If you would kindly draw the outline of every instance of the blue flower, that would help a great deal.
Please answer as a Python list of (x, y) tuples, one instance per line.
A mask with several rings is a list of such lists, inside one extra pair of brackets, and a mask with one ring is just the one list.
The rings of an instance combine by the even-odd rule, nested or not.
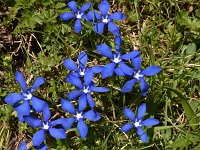
[[(19, 146), (18, 149), (19, 150), (28, 150), (25, 142), (22, 141)], [(41, 144), (41, 145), (36, 147), (37, 150), (46, 150), (47, 149), (47, 145), (43, 144)]]
[(73, 13), (69, 12), (65, 12), (60, 15), (60, 18), (63, 20), (67, 21), (71, 19), (76, 19), (74, 27), (76, 33), (79, 33), (82, 29), (81, 20), (82, 18), (86, 19), (85, 11), (89, 9), (90, 8), (92, 3), (91, 2), (87, 3), (84, 4), (81, 8), (82, 9), (78, 9), (77, 6), (76, 2), (75, 1), (71, 1), (68, 3), (68, 7), (72, 10)]
[(41, 77), (37, 77), (34, 83), (31, 88), (28, 88), (26, 84), (26, 81), (23, 76), (20, 72), (16, 71), (15, 76), (15, 78), (20, 85), (22, 89), (22, 91), (20, 94), (16, 93), (12, 93), (6, 96), (5, 98), (5, 102), (8, 104), (12, 105), (14, 108), (18, 113), (18, 117), (21, 122), (25, 121), (23, 119), (24, 114), (25, 115), (29, 115), (31, 110), (30, 105), (34, 108), (36, 112), (38, 112), (42, 111), (43, 107), (45, 103), (45, 102), (34, 96), (33, 93), (38, 87), (44, 83), (44, 79)]
[(77, 66), (77, 65), (73, 60), (69, 59), (65, 59), (64, 62), (65, 67), (69, 70), (73, 72), (70, 74), (72, 74), (78, 77), (82, 77), (86, 75), (88, 71), (88, 74), (91, 70), (92, 68), (93, 73), (98, 73), (102, 71), (102, 66), (95, 66), (91, 68), (86, 68), (87, 63), (88, 59), (88, 57), (86, 53), (85, 52), (81, 52), (79, 56), (78, 57), (78, 61), (77, 59), (79, 66)]
[(111, 32), (115, 35), (116, 35), (120, 34), (120, 30), (119, 30), (118, 26), (113, 23), (113, 20), (120, 21), (118, 20), (123, 20), (127, 17), (122, 13), (120, 12), (116, 12), (112, 14), (108, 14), (109, 8), (110, 10), (110, 5), (107, 0), (102, 0), (102, 1), (98, 6), (99, 11), (100, 9), (101, 15), (96, 11), (89, 11), (87, 15), (87, 19), (92, 22), (92, 21), (96, 21), (95, 22), (94, 30), (99, 33), (102, 34), (104, 31), (104, 26), (107, 24), (110, 31)]
[(132, 63), (135, 69), (134, 70), (134, 74), (131, 76), (134, 78), (126, 82), (122, 88), (121, 89), (122, 92), (128, 92), (132, 91), (133, 88), (136, 82), (139, 81), (140, 83), (140, 88), (143, 96), (146, 96), (146, 94), (148, 90), (148, 85), (145, 80), (144, 77), (145, 76), (152, 76), (160, 72), (161, 71), (161, 67), (157, 66), (150, 66), (143, 70), (140, 68), (141, 64), (141, 58), (139, 57), (135, 57), (137, 58), (132, 59)]
[(80, 89), (78, 90), (74, 90), (70, 91), (68, 95), (67, 96), (68, 99), (73, 100), (79, 97), (79, 105), (80, 103), (82, 104), (81, 106), (85, 108), (88, 102), (90, 107), (94, 109), (95, 103), (91, 95), (91, 92), (108, 92), (109, 90), (108, 88), (104, 87), (96, 87), (95, 83), (93, 82), (92, 81), (93, 75), (93, 71), (91, 71), (87, 73), (88, 74), (84, 76), (84, 81), (83, 85), (82, 82), (80, 78), (72, 74), (69, 74), (66, 78), (66, 82), (68, 82), (75, 86), (76, 87)]
[(99, 46), (97, 45), (96, 47), (98, 51), (101, 55), (105, 56), (111, 59), (112, 62), (108, 64), (106, 64), (103, 68), (102, 73), (102, 77), (103, 79), (112, 76), (114, 72), (118, 75), (121, 76), (132, 75), (134, 71), (133, 69), (126, 65), (123, 61), (123, 60), (127, 60), (132, 59), (138, 56), (140, 52), (136, 50), (133, 51), (129, 53), (122, 55), (121, 55), (119, 51), (117, 51), (114, 53), (113, 54), (109, 46), (105, 44), (100, 44)]
[(145, 126), (153, 126), (159, 124), (159, 121), (158, 120), (153, 118), (149, 118), (145, 120), (142, 120), (142, 117), (145, 115), (146, 111), (146, 105), (144, 102), (143, 104), (139, 106), (137, 116), (136, 118), (134, 112), (132, 112), (132, 110), (126, 107), (124, 110), (124, 114), (126, 117), (127, 118), (131, 120), (131, 123), (127, 123), (122, 126), (121, 131), (123, 132), (127, 132), (134, 128), (138, 129), (137, 130), (137, 133), (142, 141), (145, 143), (148, 141), (148, 137), (146, 133), (143, 131), (142, 127)]
[(66, 118), (65, 123), (63, 123), (63, 127), (67, 130), (71, 128), (75, 121), (76, 123), (77, 121), (77, 128), (79, 133), (81, 137), (81, 138), (85, 138), (88, 132), (88, 128), (84, 121), (85, 118), (91, 121), (97, 121), (101, 118), (100, 114), (93, 110), (90, 110), (86, 112), (83, 112), (84, 107), (83, 107), (81, 103), (79, 103), (79, 107), (78, 110), (75, 109), (73, 104), (70, 102), (64, 99), (61, 99), (61, 103), (62, 109), (69, 113), (73, 115), (73, 117), (71, 118)]
[(44, 106), (43, 111), (43, 119), (42, 121), (38, 118), (31, 116), (24, 116), (24, 120), (32, 127), (37, 128), (35, 127), (40, 128), (40, 130), (36, 132), (33, 136), (32, 143), (33, 141), (33, 146), (40, 146), (40, 145), (45, 139), (45, 134), (48, 130), (50, 134), (50, 135), (55, 138), (61, 139), (65, 139), (66, 138), (66, 134), (64, 129), (60, 128), (54, 128), (54, 126), (58, 125), (62, 125), (62, 123), (64, 119), (62, 118), (52, 121), (49, 120), (51, 116), (51, 114), (47, 102)]

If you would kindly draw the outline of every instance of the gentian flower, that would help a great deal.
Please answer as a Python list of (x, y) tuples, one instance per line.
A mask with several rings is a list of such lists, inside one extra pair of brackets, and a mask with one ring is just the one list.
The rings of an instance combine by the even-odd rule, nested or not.
[[(18, 148), (18, 150), (28, 150), (25, 142), (21, 142)], [(41, 145), (36, 147), (37, 150), (46, 150), (47, 149), (47, 145), (43, 144), (41, 144)]]
[(142, 127), (145, 126), (153, 126), (159, 124), (159, 121), (158, 120), (153, 118), (149, 118), (145, 120), (142, 120), (142, 117), (145, 115), (146, 111), (146, 105), (144, 102), (143, 104), (139, 106), (137, 116), (136, 118), (134, 112), (132, 112), (132, 110), (126, 107), (124, 110), (124, 114), (126, 117), (127, 118), (131, 120), (131, 123), (127, 123), (122, 126), (121, 131), (123, 132), (127, 132), (134, 128), (138, 129), (137, 130), (137, 133), (142, 141), (145, 143), (148, 141), (148, 137), (146, 133), (143, 131)]
[(82, 29), (81, 20), (82, 18), (86, 19), (85, 11), (89, 9), (90, 8), (92, 3), (91, 2), (87, 3), (84, 4), (81, 8), (82, 9), (78, 9), (77, 6), (76, 2), (75, 1), (71, 1), (68, 3), (68, 7), (72, 10), (73, 13), (69, 12), (65, 12), (60, 15), (60, 18), (63, 20), (67, 21), (71, 19), (76, 19), (74, 27), (76, 33), (79, 33)]
[(131, 76), (134, 78), (130, 80), (125, 83), (124, 85), (121, 89), (122, 92), (128, 92), (132, 91), (133, 87), (134, 87), (135, 83), (139, 81), (140, 83), (140, 88), (143, 96), (146, 96), (146, 94), (148, 90), (148, 85), (145, 80), (144, 77), (145, 76), (152, 76), (160, 72), (161, 71), (161, 67), (157, 66), (150, 66), (143, 70), (140, 68), (141, 64), (141, 58), (139, 57), (135, 57), (137, 58), (132, 59), (132, 63), (135, 69), (134, 70), (134, 74)]
[(91, 68), (86, 68), (87, 63), (88, 59), (88, 57), (86, 53), (85, 52), (81, 52), (77, 59), (79, 66), (77, 66), (77, 65), (73, 60), (69, 59), (65, 59), (64, 62), (65, 67), (69, 70), (73, 72), (70, 73), (78, 77), (82, 77), (86, 75), (88, 71), (89, 72), (90, 72), (92, 68), (93, 73), (98, 73), (102, 71), (102, 66), (95, 66)]
[(47, 102), (44, 106), (43, 111), (43, 119), (42, 121), (38, 118), (31, 116), (24, 116), (24, 120), (32, 127), (37, 128), (35, 127), (40, 128), (40, 130), (36, 132), (33, 136), (32, 143), (33, 141), (33, 146), (39, 146), (45, 139), (45, 134), (48, 130), (50, 134), (50, 135), (55, 138), (61, 139), (65, 139), (66, 138), (66, 134), (64, 130), (65, 129), (59, 128), (54, 128), (54, 126), (58, 125), (62, 125), (62, 123), (64, 119), (62, 118), (52, 121), (50, 121), (51, 114)]
[(76, 76), (72, 74), (69, 74), (66, 78), (65, 80), (73, 85), (78, 88), (80, 89), (78, 90), (74, 90), (70, 91), (68, 95), (67, 96), (68, 99), (73, 100), (79, 97), (79, 103), (82, 103), (85, 108), (87, 104), (88, 101), (90, 107), (94, 109), (95, 103), (91, 95), (91, 92), (108, 92), (109, 90), (108, 88), (104, 87), (96, 87), (95, 83), (93, 81), (92, 83), (93, 73), (91, 70), (90, 73), (89, 71), (85, 77), (84, 75), (84, 82), (82, 85), (82, 81)]
[[(117, 51), (114, 53), (113, 54), (109, 46), (105, 44), (101, 44), (101, 45), (98, 46), (98, 44), (96, 47), (99, 53), (104, 56), (110, 58), (112, 62), (108, 64), (106, 64), (103, 68), (102, 73), (102, 77), (103, 79), (112, 76), (114, 72), (118, 75), (121, 76), (132, 75), (134, 70), (128, 66), (123, 62), (123, 60), (127, 60), (132, 59), (138, 56), (141, 53), (137, 50), (135, 50), (129, 53), (123, 55), (118, 51)], [(118, 66), (119, 64), (119, 68)]]
[(104, 26), (107, 24), (110, 31), (111, 32), (115, 35), (117, 35), (121, 32), (120, 31), (118, 27), (118, 26), (113, 23), (113, 20), (119, 21), (120, 20), (124, 20), (126, 18), (125, 14), (124, 14), (120, 12), (116, 12), (112, 14), (108, 14), (109, 8), (110, 10), (110, 5), (107, 0), (102, 0), (102, 1), (98, 6), (99, 11), (100, 9), (101, 14), (100, 14), (96, 11), (89, 11), (87, 15), (87, 16), (88, 21), (95, 21), (95, 23), (94, 30), (99, 33), (102, 34), (104, 31)]
[(18, 113), (18, 117), (21, 122), (25, 121), (23, 119), (24, 114), (25, 115), (29, 115), (31, 110), (30, 105), (33, 107), (36, 112), (38, 112), (42, 111), (43, 107), (45, 103), (45, 102), (41, 100), (35, 96), (34, 97), (33, 93), (38, 87), (44, 83), (44, 79), (41, 77), (37, 77), (34, 83), (31, 88), (28, 88), (26, 84), (26, 81), (23, 76), (20, 72), (16, 71), (15, 76), (15, 78), (20, 85), (22, 89), (22, 91), (20, 94), (16, 93), (12, 93), (6, 96), (5, 98), (5, 102), (8, 104), (12, 105), (14, 108)]
[(73, 104), (67, 100), (63, 99), (61, 99), (61, 105), (62, 109), (69, 113), (73, 115), (73, 117), (71, 118), (67, 118), (63, 124), (63, 127), (67, 130), (71, 128), (75, 121), (76, 123), (77, 121), (77, 128), (79, 133), (81, 137), (81, 138), (85, 138), (88, 132), (88, 128), (84, 121), (85, 118), (91, 121), (96, 121), (100, 119), (101, 118), (100, 114), (93, 110), (90, 110), (86, 112), (83, 112), (84, 106), (83, 107), (81, 103), (79, 103), (79, 107), (78, 110), (75, 109)]

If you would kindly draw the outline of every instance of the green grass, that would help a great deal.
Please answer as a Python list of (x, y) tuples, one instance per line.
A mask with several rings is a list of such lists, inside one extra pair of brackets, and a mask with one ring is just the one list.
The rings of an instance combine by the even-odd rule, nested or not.
[[(141, 52), (144, 67), (151, 65), (158, 65), (162, 67), (162, 72), (155, 76), (147, 79), (150, 86), (146, 97), (142, 97), (137, 84), (133, 92), (126, 94), (122, 94), (119, 90), (125, 81), (125, 78), (113, 77), (102, 81), (99, 76), (96, 77), (100, 86), (109, 86), (112, 92), (105, 94), (95, 94), (95, 98), (97, 105), (97, 109), (102, 115), (102, 119), (96, 123), (88, 122), (89, 130), (87, 138), (83, 140), (80, 138), (76, 129), (67, 130), (67, 140), (56, 140), (49, 137), (47, 143), (51, 149), (96, 149), (114, 149), (186, 149), (198, 150), (200, 147), (200, 125), (199, 127), (200, 106), (200, 4), (198, 0), (167, 0), (163, 1), (157, 0), (146, 0), (142, 1), (136, 0), (126, 0), (112, 1), (110, 0), (112, 11), (122, 10), (127, 16), (126, 20), (121, 22), (117, 22), (121, 30), (123, 38), (122, 51), (127, 52), (137, 47)], [(44, 0), (40, 1), (36, 0), (20, 0), (16, 2), (8, 0), (3, 1), (5, 2), (0, 2), (0, 26), (3, 27), (0, 31), (0, 140), (0, 149), (15, 149), (19, 142), (23, 139), (31, 146), (31, 139), (32, 135), (35, 131), (25, 124), (19, 123), (13, 108), (5, 103), (4, 99), (7, 94), (15, 91), (20, 92), (20, 88), (13, 77), (16, 70), (20, 70), (25, 76), (31, 85), (34, 80), (37, 76), (43, 76), (46, 82), (35, 94), (40, 97), (49, 102), (51, 106), (56, 110), (51, 113), (55, 114), (57, 110), (62, 110), (58, 105), (61, 98), (65, 98), (66, 94), (74, 87), (63, 81), (68, 73), (63, 64), (63, 60), (67, 58), (71, 58), (75, 60), (80, 52), (85, 50), (89, 56), (90, 65), (99, 64), (105, 64), (106, 60), (99, 57), (96, 49), (96, 45), (104, 42), (114, 48), (114, 41), (112, 36), (109, 32), (104, 36), (96, 36), (90, 24), (84, 23), (82, 34), (76, 34), (73, 29), (74, 21), (64, 23), (58, 18), (61, 13), (69, 10), (61, 0)], [(147, 102), (147, 108), (148, 116), (157, 118), (160, 122), (158, 126), (146, 129), (149, 136), (149, 142), (146, 144), (142, 143), (133, 131), (122, 133), (119, 128), (127, 121), (123, 114), (123, 107), (128, 106), (134, 110), (143, 102)], [(94, 1), (93, 9), (96, 9), (100, 1)], [(81, 5), (87, 1), (78, 0), (77, 3)], [(8, 37), (12, 37), (11, 41)]]

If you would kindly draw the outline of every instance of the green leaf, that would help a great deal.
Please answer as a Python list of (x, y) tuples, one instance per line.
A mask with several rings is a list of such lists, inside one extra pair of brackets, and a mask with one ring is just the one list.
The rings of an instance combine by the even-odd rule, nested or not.
[(196, 44), (195, 43), (192, 43), (188, 44), (188, 45), (186, 49), (186, 54), (192, 54), (196, 52)]
[(197, 120), (196, 119), (197, 117), (194, 111), (193, 110), (185, 97), (186, 96), (183, 96), (180, 92), (175, 89), (173, 89), (169, 87), (164, 87), (167, 89), (176, 94), (181, 101), (181, 103), (185, 112), (187, 118), (189, 122), (189, 123), (194, 131), (195, 129), (196, 131), (196, 126), (193, 124), (197, 124)]
[(66, 7), (66, 4), (64, 3), (57, 3), (55, 7), (55, 8), (59, 9), (60, 8)]

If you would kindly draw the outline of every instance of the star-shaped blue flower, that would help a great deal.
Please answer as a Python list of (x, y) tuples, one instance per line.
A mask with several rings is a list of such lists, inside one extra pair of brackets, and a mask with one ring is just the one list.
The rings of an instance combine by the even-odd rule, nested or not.
[(72, 10), (73, 13), (69, 12), (65, 12), (60, 15), (60, 18), (63, 20), (67, 21), (72, 19), (76, 19), (74, 27), (76, 33), (79, 33), (82, 29), (81, 21), (82, 17), (84, 19), (86, 19), (85, 11), (89, 9), (90, 8), (92, 3), (91, 2), (87, 3), (84, 4), (81, 8), (82, 9), (78, 9), (77, 6), (76, 2), (75, 1), (71, 1), (68, 3), (68, 7)]
[(43, 105), (44, 107), (45, 102), (34, 96), (33, 93), (38, 87), (44, 83), (44, 79), (41, 77), (37, 77), (34, 83), (31, 88), (28, 88), (26, 84), (26, 81), (23, 76), (19, 71), (16, 71), (15, 76), (16, 81), (19, 83), (22, 89), (22, 91), (20, 94), (16, 93), (12, 93), (6, 96), (4, 100), (5, 100), (6, 103), (12, 105), (17, 112), (18, 114), (19, 121), (23, 122), (24, 121), (23, 116), (25, 115), (29, 115), (30, 113), (31, 108), (30, 105), (33, 107), (36, 112), (39, 112), (43, 110)]
[(145, 126), (153, 126), (159, 124), (159, 121), (158, 120), (153, 118), (149, 118), (145, 120), (142, 120), (142, 117), (145, 115), (146, 111), (146, 105), (144, 102), (143, 104), (139, 106), (137, 116), (136, 118), (134, 112), (132, 112), (132, 110), (126, 107), (124, 110), (124, 114), (126, 117), (127, 118), (131, 120), (131, 122), (129, 123), (124, 124), (121, 129), (122, 132), (127, 132), (134, 128), (138, 129), (137, 130), (137, 133), (142, 141), (145, 143), (148, 141), (148, 137), (146, 133), (143, 131), (142, 127)]
[(122, 92), (128, 92), (132, 91), (133, 87), (134, 87), (135, 83), (139, 81), (140, 83), (140, 88), (143, 96), (146, 96), (146, 94), (148, 90), (148, 85), (145, 80), (144, 77), (147, 76), (152, 76), (160, 72), (161, 71), (161, 67), (157, 66), (150, 66), (143, 70), (141, 68), (141, 57), (137, 56), (139, 57), (135, 57), (137, 58), (132, 59), (132, 63), (134, 67), (134, 72), (132, 76), (134, 78), (126, 82), (122, 88), (121, 89)]
[(86, 53), (85, 52), (81, 52), (78, 57), (78, 61), (77, 59), (79, 66), (77, 66), (77, 65), (73, 60), (69, 59), (65, 59), (64, 62), (65, 67), (69, 70), (73, 72), (70, 73), (78, 77), (82, 77), (86, 75), (88, 71), (88, 74), (91, 70), (92, 68), (93, 73), (98, 73), (102, 71), (102, 66), (94, 66), (91, 68), (86, 68), (86, 66), (88, 61), (88, 57)]
[(115, 35), (119, 35), (120, 33), (119, 27), (113, 23), (113, 20), (119, 21), (120, 20), (124, 20), (126, 18), (125, 14), (124, 14), (120, 12), (116, 12), (112, 14), (108, 14), (109, 8), (110, 10), (110, 5), (107, 0), (102, 0), (102, 1), (98, 6), (98, 8), (101, 13), (100, 15), (97, 11), (89, 11), (87, 15), (87, 17), (88, 21), (95, 22), (94, 30), (99, 33), (102, 34), (104, 31), (104, 26), (107, 25), (110, 31), (111, 32)]
[(85, 108), (88, 101), (88, 103), (91, 108), (93, 108), (95, 107), (95, 103), (91, 95), (91, 92), (108, 92), (109, 90), (108, 88), (104, 87), (97, 87), (92, 81), (93, 75), (93, 71), (91, 71), (87, 73), (88, 74), (84, 76), (84, 83), (82, 83), (81, 79), (78, 77), (72, 74), (69, 74), (66, 78), (66, 82), (68, 82), (75, 86), (76, 87), (80, 89), (78, 90), (74, 90), (70, 91), (68, 95), (67, 96), (68, 99), (73, 100), (79, 97), (79, 104), (81, 103), (83, 108)]
[(69, 113), (73, 115), (73, 117), (71, 118), (67, 118), (63, 124), (63, 127), (67, 130), (69, 130), (76, 121), (77, 123), (77, 128), (79, 133), (81, 137), (81, 138), (85, 138), (88, 132), (88, 128), (84, 121), (85, 118), (91, 121), (97, 121), (101, 118), (100, 114), (93, 110), (90, 110), (86, 112), (83, 112), (84, 107), (80, 106), (83, 104), (79, 103), (79, 107), (78, 110), (75, 109), (73, 104), (69, 101), (64, 99), (61, 99), (61, 103), (62, 109)]
[(57, 125), (62, 125), (64, 119), (62, 118), (52, 121), (50, 121), (51, 114), (47, 102), (44, 106), (43, 111), (43, 120), (41, 120), (38, 118), (31, 116), (24, 116), (24, 120), (32, 127), (36, 128), (40, 128), (40, 130), (36, 132), (33, 136), (32, 143), (33, 141), (33, 146), (39, 146), (45, 139), (45, 134), (48, 130), (50, 134), (50, 135), (55, 138), (61, 139), (65, 139), (66, 138), (66, 134), (64, 129), (62, 128), (53, 128)]
[(114, 72), (118, 75), (121, 76), (132, 75), (134, 71), (133, 69), (128, 66), (123, 62), (124, 60), (126, 61), (130, 59), (132, 59), (138, 56), (141, 53), (137, 50), (135, 50), (129, 53), (123, 55), (118, 51), (117, 51), (114, 53), (112, 53), (111, 49), (108, 45), (104, 44), (100, 44), (99, 46), (97, 45), (96, 47), (99, 53), (104, 56), (110, 58), (112, 62), (108, 64), (106, 64), (103, 68), (102, 73), (102, 77), (103, 79), (112, 76)]

